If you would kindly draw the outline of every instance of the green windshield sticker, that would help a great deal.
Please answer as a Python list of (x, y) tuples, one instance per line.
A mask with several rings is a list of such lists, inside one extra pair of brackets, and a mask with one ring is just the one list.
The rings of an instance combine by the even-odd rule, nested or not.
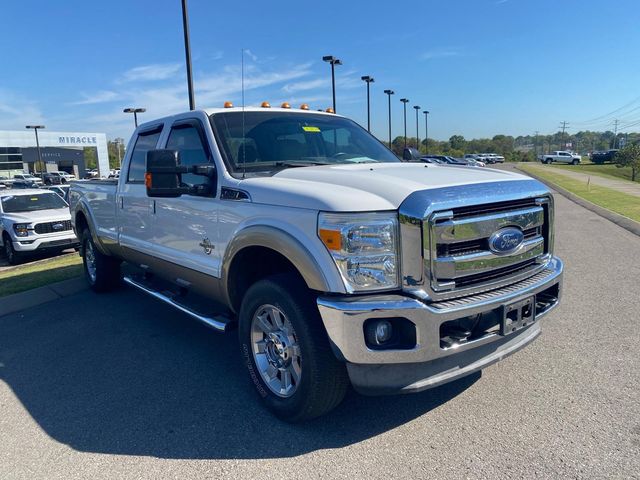
[(304, 126), (302, 127), (305, 132), (315, 132), (320, 133), (321, 131), (318, 127), (312, 126)]

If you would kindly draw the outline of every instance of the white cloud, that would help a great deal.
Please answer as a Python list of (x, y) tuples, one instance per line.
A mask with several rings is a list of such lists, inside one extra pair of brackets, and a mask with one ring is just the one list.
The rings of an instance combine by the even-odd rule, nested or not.
[(315, 79), (313, 80), (304, 81), (292, 83), (287, 84), (282, 87), (282, 91), (288, 93), (293, 93), (301, 91), (311, 90), (316, 89), (322, 87), (326, 87), (330, 85), (329, 79)]
[(439, 58), (453, 57), (461, 55), (460, 49), (453, 47), (438, 47), (440, 48), (435, 48), (422, 54), (420, 57), (423, 60), (429, 60)]
[(109, 102), (117, 99), (121, 96), (119, 94), (113, 91), (109, 90), (104, 90), (91, 94), (81, 93), (83, 100), (76, 101), (74, 102), (70, 102), (69, 105), (89, 105)]
[(118, 83), (134, 82), (139, 81), (154, 81), (167, 79), (174, 76), (184, 66), (180, 63), (168, 63), (166, 64), (154, 64), (135, 67), (125, 72), (118, 81)]

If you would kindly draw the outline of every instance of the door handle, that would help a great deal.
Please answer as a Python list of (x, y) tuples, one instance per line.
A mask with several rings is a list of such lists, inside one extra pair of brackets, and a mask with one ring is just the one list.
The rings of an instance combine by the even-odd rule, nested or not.
[(123, 196), (120, 196), (120, 208), (123, 209), (124, 205)]

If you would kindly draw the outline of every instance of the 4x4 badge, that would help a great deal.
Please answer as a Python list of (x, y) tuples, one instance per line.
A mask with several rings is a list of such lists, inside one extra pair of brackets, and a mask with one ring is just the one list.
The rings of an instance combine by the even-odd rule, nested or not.
[(213, 249), (214, 249), (214, 246), (206, 236), (200, 244), (199, 242), (199, 246), (203, 247), (204, 251), (205, 254), (209, 255), (211, 254)]

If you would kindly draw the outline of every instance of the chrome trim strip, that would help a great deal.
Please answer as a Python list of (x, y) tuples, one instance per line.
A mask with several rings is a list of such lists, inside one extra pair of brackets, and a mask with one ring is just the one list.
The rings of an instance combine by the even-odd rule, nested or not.
[(220, 332), (224, 333), (228, 322), (221, 321), (212, 317), (206, 317), (178, 303), (170, 297), (151, 289), (148, 287), (127, 276), (123, 277), (124, 282), (171, 306)]
[(436, 258), (433, 263), (433, 268), (435, 280), (434, 287), (438, 284), (441, 279), (451, 280), (473, 275), (490, 272), (497, 269), (514, 265), (536, 257), (544, 253), (544, 239), (540, 236), (523, 243), (517, 251), (507, 256), (503, 255), (498, 255), (490, 251), (484, 251), (465, 255), (441, 257)]
[(509, 226), (516, 226), (523, 230), (527, 230), (544, 224), (544, 211), (542, 206), (484, 215), (473, 216), (451, 221), (434, 223), (435, 237), (438, 244), (451, 244), (453, 243), (486, 238), (501, 228)]

